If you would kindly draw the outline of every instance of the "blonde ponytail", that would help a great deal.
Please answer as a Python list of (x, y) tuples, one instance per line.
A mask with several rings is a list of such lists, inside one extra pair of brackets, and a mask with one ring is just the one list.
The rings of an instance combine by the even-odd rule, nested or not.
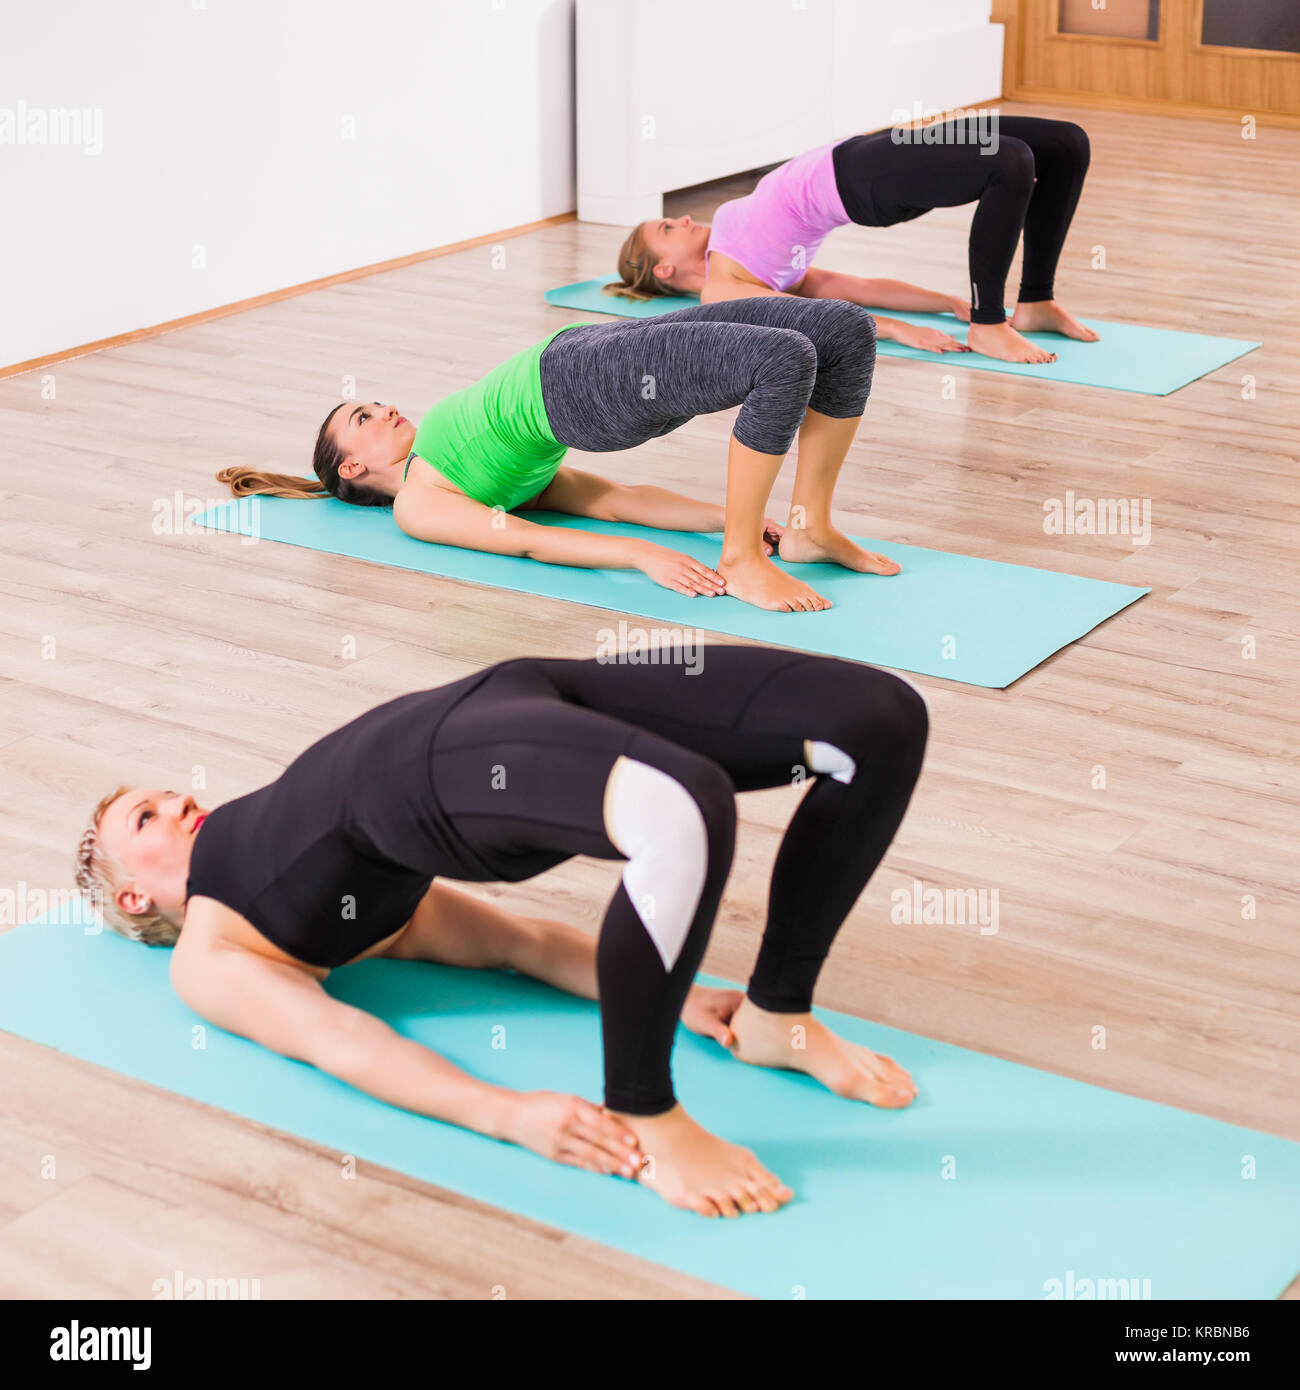
[(260, 494), (302, 500), (329, 497), (329, 493), (320, 481), (298, 476), (266, 472), (248, 466), (233, 466), (222, 469), (216, 476), (218, 482), (227, 484), (235, 498)]

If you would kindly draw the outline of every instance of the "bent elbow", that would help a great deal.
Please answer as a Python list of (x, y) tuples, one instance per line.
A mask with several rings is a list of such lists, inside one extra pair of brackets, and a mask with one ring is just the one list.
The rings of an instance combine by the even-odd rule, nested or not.
[(536, 527), (536, 533), (529, 531), (509, 537), (504, 553), (523, 558), (535, 560), (544, 560), (548, 557), (543, 553), (547, 547), (548, 537), (544, 527)]

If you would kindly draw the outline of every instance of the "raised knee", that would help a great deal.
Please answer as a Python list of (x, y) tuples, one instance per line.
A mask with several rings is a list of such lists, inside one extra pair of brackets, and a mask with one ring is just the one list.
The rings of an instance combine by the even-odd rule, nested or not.
[(921, 693), (907, 682), (893, 676), (886, 702), (884, 718), (894, 738), (900, 743), (909, 747), (923, 747), (928, 737), (929, 726), (928, 707)]
[(871, 361), (875, 353), (877, 337), (875, 319), (865, 307), (840, 300), (843, 310), (848, 311), (841, 315), (844, 322), (844, 333), (852, 345), (859, 361), (865, 363)]
[(1031, 147), (1024, 141), (1015, 137), (1004, 136), (999, 139), (997, 152), (993, 157), (996, 170), (1003, 178), (1028, 185), (1032, 185), (1035, 175), (1035, 160)]
[(876, 337), (875, 319), (865, 307), (843, 300), (826, 300), (820, 302), (820, 312), (833, 328), (847, 338), (874, 345)]
[(890, 676), (888, 685), (877, 693), (876, 715), (872, 732), (878, 743), (890, 749), (894, 756), (919, 763), (928, 737), (929, 724), (928, 711), (924, 698), (914, 687), (899, 678)]
[[(850, 760), (855, 767), (879, 762), (882, 757), (902, 756), (909, 761), (919, 758), (924, 749), (929, 729), (928, 709), (921, 693), (905, 681), (887, 673), (867, 669), (861, 686), (847, 704), (843, 713), (822, 722), (818, 732), (833, 753), (822, 756), (832, 762), (836, 754)], [(818, 768), (814, 762), (813, 769), (837, 775), (836, 767)], [(842, 774), (838, 780), (851, 780)]]
[(706, 758), (699, 758), (687, 769), (679, 770), (680, 784), (695, 804), (711, 839), (733, 835), (736, 822), (735, 784), (721, 766)]
[(811, 381), (816, 375), (818, 358), (816, 346), (808, 336), (798, 330), (782, 328), (773, 330), (779, 337), (774, 340), (771, 352), (764, 362), (786, 374)]
[(1076, 165), (1086, 169), (1090, 161), (1090, 140), (1083, 128), (1073, 122), (1061, 122), (1060, 137), (1068, 158)]

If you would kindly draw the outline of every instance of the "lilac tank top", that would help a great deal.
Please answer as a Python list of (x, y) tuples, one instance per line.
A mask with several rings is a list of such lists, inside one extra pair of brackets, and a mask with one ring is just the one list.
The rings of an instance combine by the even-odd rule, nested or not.
[(763, 176), (749, 195), (723, 203), (714, 213), (707, 250), (731, 257), (769, 287), (784, 291), (801, 280), (830, 230), (850, 222), (837, 188), (831, 154), (839, 140), (799, 155)]

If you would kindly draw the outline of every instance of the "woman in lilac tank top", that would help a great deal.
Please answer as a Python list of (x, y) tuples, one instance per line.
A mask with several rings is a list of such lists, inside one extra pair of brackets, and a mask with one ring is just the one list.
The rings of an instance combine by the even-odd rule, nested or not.
[[(1074, 123), (985, 113), (913, 130), (893, 128), (820, 146), (768, 172), (749, 195), (721, 204), (709, 225), (684, 217), (645, 221), (631, 232), (619, 254), (620, 281), (607, 285), (607, 292), (639, 299), (668, 294), (698, 294), (703, 302), (772, 294), (841, 299), (875, 309), (950, 313), (970, 325), (965, 344), (948, 333), (876, 315), (877, 335), (933, 352), (972, 351), (1007, 361), (1049, 363), (1056, 355), (1023, 337), (1022, 332), (1052, 332), (1090, 342), (1097, 338), (1054, 299), (1055, 271), (1089, 164), (1087, 133)], [(826, 235), (841, 225), (886, 226), (913, 219), (936, 207), (976, 204), (969, 237), (969, 300), (894, 280), (865, 279), (812, 265)], [(1021, 284), (1011, 319), (1004, 310), (1004, 284), (1023, 231), (1024, 248)]]

